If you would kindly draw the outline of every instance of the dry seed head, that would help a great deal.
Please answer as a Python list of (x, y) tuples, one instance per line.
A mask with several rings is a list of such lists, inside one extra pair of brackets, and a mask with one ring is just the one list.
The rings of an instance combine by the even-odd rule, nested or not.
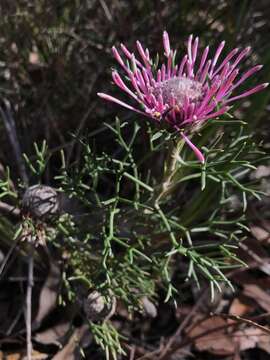
[(22, 207), (23, 213), (27, 214), (36, 219), (43, 220), (47, 220), (58, 214), (59, 210), (59, 201), (57, 193), (52, 187), (43, 185), (35, 185), (28, 188), (25, 192), (22, 201)]
[(109, 318), (113, 315), (115, 310), (116, 302), (115, 298), (112, 296), (109, 303), (106, 303), (106, 300), (104, 296), (98, 292), (99, 291), (93, 290), (84, 301), (83, 304), (83, 308), (88, 320), (93, 321), (105, 320)]

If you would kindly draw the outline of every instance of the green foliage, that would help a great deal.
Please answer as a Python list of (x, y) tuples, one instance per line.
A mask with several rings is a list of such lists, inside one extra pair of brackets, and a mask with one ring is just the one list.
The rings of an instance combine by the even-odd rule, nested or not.
[(115, 360), (119, 357), (117, 356), (121, 354), (126, 355), (125, 351), (122, 348), (120, 343), (120, 339), (122, 338), (111, 324), (107, 323), (104, 323), (100, 325), (92, 323), (90, 325), (90, 329), (94, 337), (97, 344), (105, 351), (106, 359), (110, 359), (111, 357)]
[(48, 159), (48, 147), (46, 141), (44, 140), (41, 145), (39, 150), (38, 144), (34, 141), (34, 147), (35, 155), (33, 161), (30, 160), (28, 156), (24, 153), (23, 155), (24, 159), (32, 174), (33, 175), (35, 175), (40, 180), (46, 168), (46, 166)]
[[(155, 174), (149, 165), (164, 157), (164, 150), (170, 152), (177, 140), (175, 134), (156, 130), (151, 127), (142, 127), (135, 121), (131, 123), (121, 122), (117, 117), (114, 124), (106, 124), (108, 135), (118, 146), (118, 151), (113, 155), (103, 152), (99, 155), (86, 140), (83, 144), (83, 161), (80, 167), (74, 166), (67, 168), (63, 151), (61, 173), (56, 178), (60, 183), (59, 190), (72, 199), (76, 199), (82, 204), (83, 210), (79, 217), (65, 214), (58, 221), (56, 234), (52, 238), (53, 243), (70, 257), (66, 271), (65, 282), (71, 299), (76, 298), (76, 283), (88, 289), (94, 288), (106, 294), (110, 293), (125, 304), (131, 312), (142, 311), (141, 297), (155, 298), (158, 291), (163, 289), (165, 302), (179, 299), (177, 285), (172, 278), (180, 261), (186, 272), (182, 276), (185, 282), (196, 283), (199, 288), (203, 278), (209, 282), (213, 300), (216, 290), (221, 291), (221, 283), (233, 287), (226, 275), (226, 270), (245, 265), (235, 254), (237, 243), (245, 238), (248, 229), (245, 223), (245, 215), (248, 197), (260, 197), (261, 193), (250, 179), (249, 174), (262, 159), (262, 151), (258, 150), (251, 137), (245, 132), (243, 123), (228, 118), (225, 123), (217, 122), (211, 127), (206, 127), (202, 132), (200, 142), (204, 141), (203, 151), (206, 155), (206, 163), (202, 165), (191, 159), (193, 155), (187, 147), (183, 148), (177, 159), (170, 185), (164, 194), (160, 197), (163, 178), (159, 175), (169, 167), (166, 161), (160, 162), (161, 169)], [(97, 342), (108, 352), (115, 355), (120, 349), (116, 340), (108, 340), (112, 330), (110, 323), (106, 325), (91, 325)], [(145, 155), (141, 156), (141, 139), (147, 137), (146, 142), (149, 147)], [(111, 184), (104, 193), (104, 184)], [(109, 326), (110, 330), (103, 328)]]
[(5, 176), (1, 179), (0, 180), (0, 199), (7, 197), (15, 198), (16, 199), (18, 195), (14, 188), (11, 186), (10, 169), (7, 167), (3, 175)]

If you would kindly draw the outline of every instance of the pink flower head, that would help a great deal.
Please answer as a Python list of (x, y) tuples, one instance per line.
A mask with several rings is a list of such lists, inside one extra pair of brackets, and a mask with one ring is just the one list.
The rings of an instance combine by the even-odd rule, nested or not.
[(239, 99), (246, 97), (267, 87), (269, 83), (263, 83), (237, 95), (233, 95), (235, 89), (256, 72), (261, 69), (261, 65), (254, 66), (240, 75), (238, 66), (241, 62), (250, 52), (250, 47), (241, 50), (237, 48), (228, 53), (224, 58), (220, 60), (225, 43), (221, 42), (212, 59), (208, 58), (209, 49), (208, 45), (199, 57), (198, 52), (199, 39), (190, 35), (187, 46), (187, 52), (179, 63), (175, 63), (176, 50), (171, 49), (168, 33), (164, 30), (163, 37), (164, 53), (166, 60), (159, 68), (155, 70), (148, 49), (144, 49), (138, 40), (136, 44), (139, 55), (138, 59), (121, 43), (122, 57), (116, 47), (112, 48), (113, 55), (125, 72), (128, 86), (116, 70), (111, 73), (114, 83), (140, 105), (138, 108), (128, 104), (112, 96), (102, 93), (97, 93), (101, 98), (118, 104), (126, 108), (151, 118), (160, 123), (165, 122), (170, 125), (172, 129), (177, 130), (201, 162), (205, 162), (201, 152), (190, 140), (187, 136), (197, 129), (209, 119), (218, 117), (228, 111), (230, 104)]

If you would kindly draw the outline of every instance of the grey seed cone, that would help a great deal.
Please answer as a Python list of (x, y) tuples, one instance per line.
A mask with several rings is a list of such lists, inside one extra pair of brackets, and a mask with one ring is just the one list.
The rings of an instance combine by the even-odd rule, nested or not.
[(35, 185), (28, 188), (25, 192), (22, 201), (22, 208), (23, 212), (28, 214), (34, 218), (42, 220), (47, 220), (55, 216), (59, 213), (59, 201), (57, 192), (53, 188), (49, 186), (43, 185)]
[(93, 290), (84, 301), (83, 304), (84, 311), (88, 319), (88, 320), (93, 321), (105, 320), (109, 318), (113, 315), (115, 311), (116, 301), (114, 297), (112, 297), (111, 302), (107, 303), (106, 304), (105, 297), (98, 292), (99, 291)]

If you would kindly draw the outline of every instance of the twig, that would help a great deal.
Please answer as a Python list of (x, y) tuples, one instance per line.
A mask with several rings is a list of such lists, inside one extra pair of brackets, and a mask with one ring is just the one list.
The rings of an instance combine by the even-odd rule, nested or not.
[(0, 213), (5, 213), (9, 215), (13, 215), (17, 217), (20, 215), (20, 209), (15, 207), (15, 206), (10, 205), (4, 202), (0, 201)]
[(75, 358), (74, 355), (75, 350), (80, 346), (80, 343), (87, 332), (89, 332), (89, 326), (88, 324), (84, 324), (80, 327), (76, 329), (75, 329), (73, 333), (70, 337), (67, 343), (52, 359), (53, 360), (59, 360), (71, 358)]
[[(165, 346), (164, 345), (160, 343), (159, 348), (149, 352), (149, 350), (146, 354), (145, 351), (142, 356), (139, 357), (135, 360), (149, 360), (158, 359), (157, 356), (161, 353), (161, 349)], [(138, 350), (138, 348), (136, 348), (136, 353)]]
[(231, 327), (236, 327), (236, 328), (243, 323), (244, 323), (255, 326), (265, 332), (265, 333), (270, 334), (270, 329), (266, 327), (256, 323), (251, 320), (243, 318), (239, 317), (241, 316), (222, 314), (211, 314), (214, 316), (220, 316), (224, 318), (228, 318), (234, 321), (208, 330), (206, 332), (205, 330), (198, 334), (193, 337), (189, 338), (188, 337), (179, 344), (175, 344), (162, 358), (159, 358), (159, 360), (167, 360), (171, 359), (172, 354), (199, 339), (213, 333), (230, 328)]
[(23, 313), (23, 305), (19, 310), (17, 314), (12, 322), (6, 331), (6, 335), (9, 336), (10, 336), (13, 330), (18, 322), (20, 318)]
[(100, 3), (109, 22), (111, 22), (112, 24), (113, 19), (112, 15), (107, 5), (104, 0), (99, 0)]
[[(246, 245), (246, 244), (239, 242), (238, 246), (243, 250), (254, 260), (262, 267), (263, 265), (265, 268), (265, 264), (268, 264), (264, 262), (267, 260), (266, 259), (262, 259), (261, 256), (259, 256)], [(267, 272), (265, 271), (268, 274), (266, 275), (270, 275), (268, 270)]]
[(10, 258), (10, 257), (18, 244), (19, 240), (17, 238), (17, 240), (10, 248), (6, 256), (5, 257), (5, 258), (1, 264), (0, 269), (0, 278), (2, 274), (7, 263)]
[(5, 105), (6, 110), (5, 111), (1, 105), (0, 108), (0, 113), (2, 117), (6, 131), (14, 153), (18, 168), (21, 177), (25, 184), (28, 185), (28, 178), (24, 164), (23, 160), (22, 155), (21, 147), (17, 135), (15, 122), (11, 112), (11, 106), (8, 100), (4, 99), (3, 101)]
[(129, 359), (130, 360), (134, 360), (135, 358), (136, 348), (137, 347), (133, 345), (130, 350)]
[(185, 318), (180, 324), (178, 328), (174, 334), (168, 341), (161, 354), (159, 358), (159, 360), (163, 359), (163, 358), (169, 350), (170, 348), (176, 340), (177, 338), (178, 340), (182, 331), (196, 312), (201, 305), (204, 300), (206, 295), (207, 295), (209, 288), (209, 286), (202, 291), (200, 296), (198, 300), (189, 313)]
[(32, 302), (32, 296), (34, 265), (33, 250), (33, 246), (31, 243), (30, 247), (31, 246), (28, 258), (28, 282), (27, 286), (26, 307), (26, 321), (27, 341), (27, 360), (31, 360), (32, 356), (31, 357), (32, 351), (32, 342), (31, 337), (32, 333), (31, 328), (31, 324), (32, 318), (31, 320)]
[(232, 320), (236, 322), (245, 323), (249, 325), (251, 325), (257, 328), (258, 328), (269, 335), (270, 333), (270, 329), (255, 322), (250, 319), (244, 318), (238, 315), (230, 314), (225, 314), (221, 313), (219, 314), (212, 314), (218, 316), (219, 316), (223, 318)]
[[(185, 347), (190, 344), (194, 343), (194, 341), (195, 341), (210, 334), (223, 330), (227, 329), (231, 327), (237, 326), (237, 324), (233, 323), (229, 323), (227, 324), (215, 327), (206, 331), (203, 331), (197, 335), (193, 337), (184, 339), (180, 344), (175, 344), (162, 358), (162, 360), (170, 360), (172, 355), (177, 351)], [(159, 360), (161, 359), (160, 357)]]

